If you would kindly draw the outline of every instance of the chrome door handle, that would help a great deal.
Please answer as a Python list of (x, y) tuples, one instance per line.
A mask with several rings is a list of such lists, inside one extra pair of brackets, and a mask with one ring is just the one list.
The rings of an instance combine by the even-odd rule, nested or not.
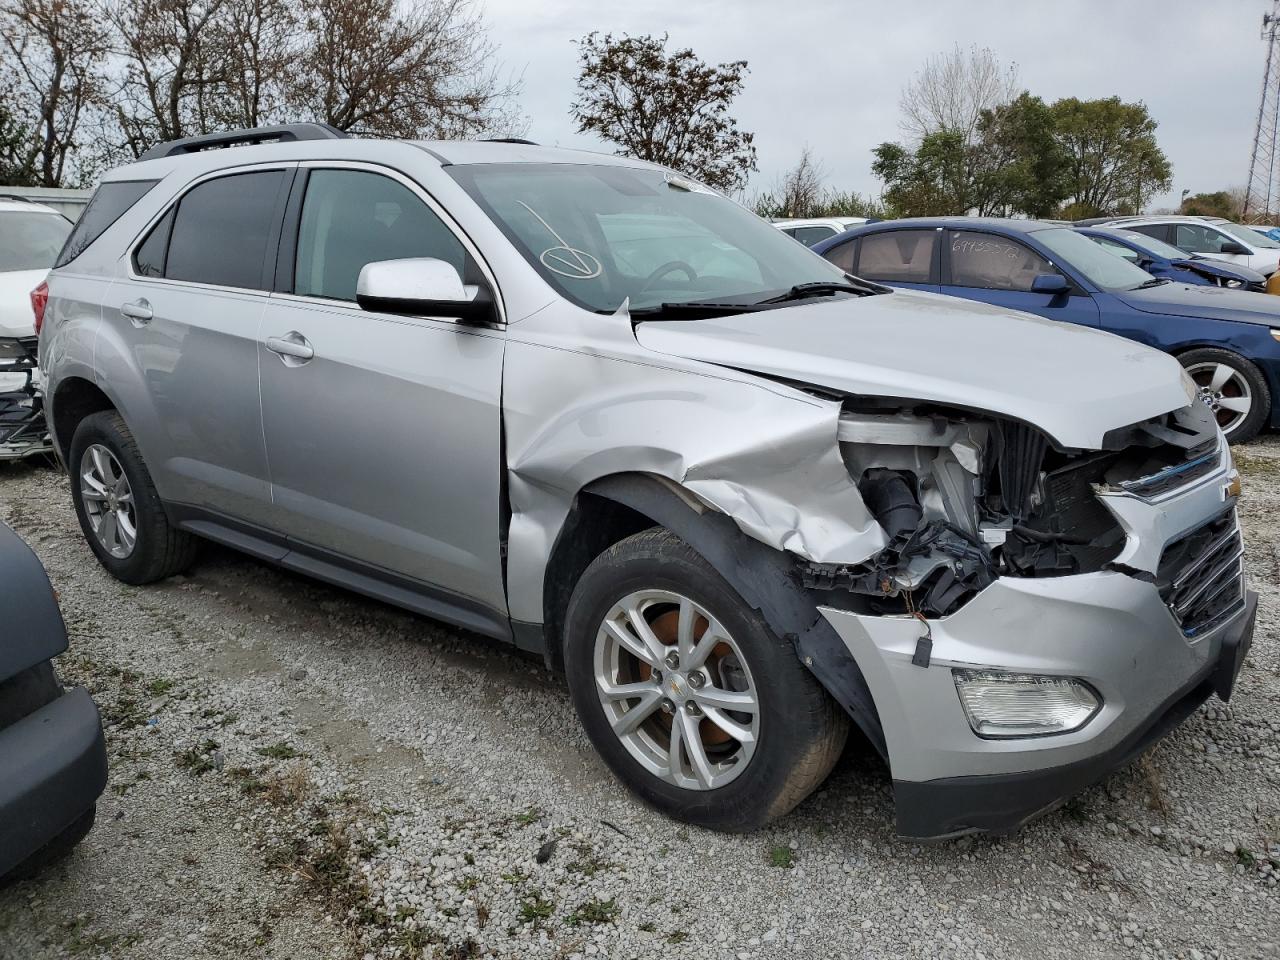
[(267, 349), (280, 356), (285, 365), (296, 366), (311, 360), (314, 356), (314, 350), (304, 336), (296, 331), (290, 331), (282, 336), (276, 337), (268, 337), (265, 342)]
[(121, 314), (131, 320), (135, 326), (141, 326), (151, 321), (153, 317), (153, 311), (146, 299), (141, 299), (136, 301), (123, 303), (120, 309)]

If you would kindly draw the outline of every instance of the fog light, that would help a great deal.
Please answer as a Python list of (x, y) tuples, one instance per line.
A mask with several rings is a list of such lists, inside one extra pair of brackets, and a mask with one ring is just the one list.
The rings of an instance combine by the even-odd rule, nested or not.
[(1084, 726), (1100, 709), (1101, 699), (1084, 681), (1071, 678), (1015, 674), (992, 671), (953, 670), (955, 685), (971, 729), (982, 738), (999, 738), (1043, 736), (1071, 732)]

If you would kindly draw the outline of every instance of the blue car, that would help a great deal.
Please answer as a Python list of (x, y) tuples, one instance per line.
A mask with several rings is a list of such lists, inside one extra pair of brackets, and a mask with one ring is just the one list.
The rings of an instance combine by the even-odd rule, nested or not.
[(1280, 298), (1215, 286), (1195, 285), (1154, 276), (1106, 250), (1074, 228), (1039, 221), (954, 217), (895, 220), (855, 228), (817, 244), (812, 249), (853, 275), (892, 286), (946, 294), (1037, 314), (1044, 318), (1099, 328), (1171, 353), (1180, 360), (1231, 442), (1245, 442), (1266, 426), (1280, 426), (1280, 406), (1273, 408), (1272, 398), (1280, 388)]
[(1117, 227), (1087, 227), (1076, 230), (1111, 252), (1127, 260), (1154, 276), (1194, 285), (1217, 286), (1266, 293), (1266, 276), (1246, 266), (1195, 254), (1189, 254), (1165, 242), (1141, 233)]

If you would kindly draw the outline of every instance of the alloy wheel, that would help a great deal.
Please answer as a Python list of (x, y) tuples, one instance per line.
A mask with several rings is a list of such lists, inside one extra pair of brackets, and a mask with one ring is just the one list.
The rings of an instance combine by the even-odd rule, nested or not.
[(119, 461), (105, 445), (92, 444), (84, 451), (80, 466), (81, 495), (85, 511), (94, 534), (100, 545), (113, 557), (124, 559), (132, 555), (137, 539), (136, 506), (128, 479)]
[(613, 731), (634, 759), (651, 774), (686, 790), (712, 790), (738, 778), (750, 762), (758, 742), (760, 709), (754, 678), (736, 642), (710, 612), (688, 597), (662, 589), (633, 592), (615, 603), (598, 630), (594, 651), (594, 671), (599, 700)]
[(1229, 433), (1246, 420), (1253, 405), (1253, 395), (1248, 382), (1241, 372), (1226, 363), (1212, 361), (1190, 365), (1186, 370), (1197, 386), (1200, 399), (1212, 410), (1223, 433)]

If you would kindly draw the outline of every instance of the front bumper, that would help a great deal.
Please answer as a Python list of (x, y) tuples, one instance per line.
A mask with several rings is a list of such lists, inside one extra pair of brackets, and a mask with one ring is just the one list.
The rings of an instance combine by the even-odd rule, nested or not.
[[(864, 676), (880, 720), (897, 797), (899, 831), (910, 837), (941, 837), (966, 832), (1011, 830), (1122, 764), (1178, 724), (1214, 690), (1227, 698), (1252, 636), (1257, 597), (1247, 591), (1239, 568), (1236, 605), (1196, 630), (1176, 619), (1170, 604), (1175, 601), (1157, 585), (1164, 551), (1229, 513), (1234, 526), (1234, 500), (1226, 494), (1230, 464), (1224, 452), (1217, 471), (1153, 499), (1114, 491), (1100, 496), (1126, 532), (1128, 542), (1116, 561), (1123, 569), (1059, 577), (998, 579), (954, 614), (926, 622), (910, 616), (874, 616), (828, 607), (819, 607)], [(1102, 698), (1101, 710), (1079, 730), (1051, 736), (985, 740), (972, 731), (953, 683), (953, 667), (1084, 679)], [(928, 637), (932, 651), (924, 666), (914, 661), (919, 640)]]
[[(898, 833), (907, 837), (938, 839), (973, 832), (1006, 833), (1047, 811), (1124, 764), (1176, 727), (1213, 693), (1227, 700), (1251, 642), (1256, 618), (1256, 594), (1248, 592), (1244, 610), (1209, 636), (1188, 645), (1155, 595), (1168, 629), (1142, 621), (1142, 610), (1115, 611), (1118, 630), (1098, 632), (1100, 607), (1079, 601), (1079, 621), (1051, 616), (1062, 599), (1044, 605), (1007, 596), (1000, 581), (956, 615), (933, 623), (933, 656), (927, 669), (911, 664), (921, 621), (907, 618), (873, 618), (825, 608), (821, 610), (864, 669), (883, 724), (895, 790)], [(1105, 696), (1102, 712), (1078, 732), (1050, 737), (997, 740), (981, 739), (971, 732), (954, 688), (951, 666), (972, 666), (976, 663), (939, 658), (957, 650), (968, 630), (954, 621), (987, 596), (994, 601), (985, 614), (996, 618), (981, 641), (999, 644), (1004, 637), (1021, 637), (1023, 649), (1016, 655), (1005, 647), (1004, 661), (987, 659), (1013, 671), (1083, 676)], [(1115, 577), (1141, 587), (1154, 588), (1118, 574), (1098, 574), (1041, 583), (1090, 580), (1080, 589), (1115, 598)], [(1076, 650), (1092, 648), (1081, 661), (1062, 653), (1042, 657), (1045, 647), (1071, 642)], [(912, 628), (878, 632), (884, 646), (877, 645), (861, 620)]]
[(107, 760), (103, 732), (97, 708), (86, 689), (71, 689), (35, 712), (0, 731), (0, 867), (0, 878), (69, 827), (96, 802), (107, 781)]

